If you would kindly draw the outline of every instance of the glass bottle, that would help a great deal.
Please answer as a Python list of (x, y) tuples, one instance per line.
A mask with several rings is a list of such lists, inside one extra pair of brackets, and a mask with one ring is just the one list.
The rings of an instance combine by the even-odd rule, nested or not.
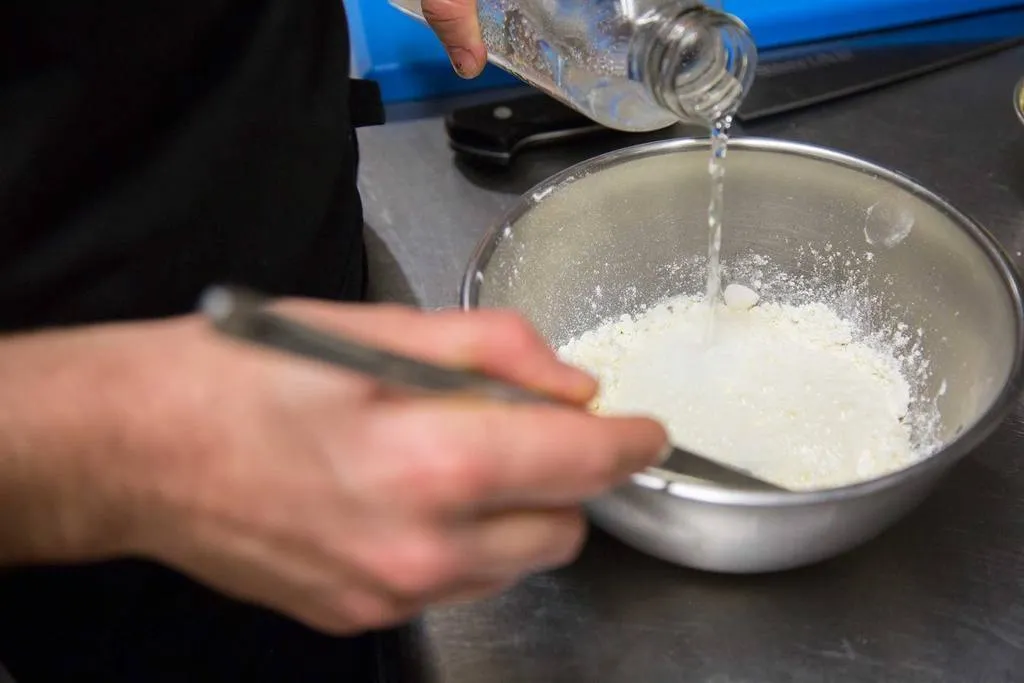
[[(637, 132), (659, 130), (680, 121), (711, 124), (735, 112), (753, 79), (758, 54), (749, 32), (741, 20), (696, 0), (477, 0), (480, 24), (490, 61), (610, 129)], [(396, 8), (422, 20), (420, 0), (389, 0)]]

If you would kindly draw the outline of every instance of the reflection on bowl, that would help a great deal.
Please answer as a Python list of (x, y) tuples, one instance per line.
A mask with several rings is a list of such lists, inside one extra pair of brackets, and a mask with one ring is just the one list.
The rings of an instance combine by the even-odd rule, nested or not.
[(1024, 77), (1018, 83), (1014, 95), (1014, 106), (1018, 117), (1024, 124)]
[[(1006, 416), (1023, 383), (1024, 317), (1016, 272), (988, 233), (932, 193), (896, 173), (833, 151), (780, 141), (741, 139), (729, 144), (723, 259), (736, 264), (764, 257), (779, 271), (816, 278), (851, 307), (863, 307), (867, 325), (879, 329), (897, 318), (919, 333), (931, 368), (918, 389), (939, 403), (941, 449), (934, 455), (902, 471), (875, 480), (831, 490), (782, 494), (733, 491), (676, 478), (656, 468), (587, 505), (594, 521), (621, 540), (655, 556), (687, 566), (714, 571), (748, 573), (796, 567), (834, 556), (872, 538), (921, 501), (944, 472), (983, 440)], [(530, 191), (482, 241), (465, 274), (462, 289), (463, 307), (508, 307), (522, 311), (554, 347), (614, 316), (635, 312), (675, 294), (700, 292), (703, 254), (707, 251), (708, 141), (674, 140), (629, 148), (587, 161), (558, 175)], [(887, 216), (910, 222), (898, 240), (871, 239)], [(852, 272), (850, 259), (820, 259), (825, 252), (859, 255), (871, 265)]]

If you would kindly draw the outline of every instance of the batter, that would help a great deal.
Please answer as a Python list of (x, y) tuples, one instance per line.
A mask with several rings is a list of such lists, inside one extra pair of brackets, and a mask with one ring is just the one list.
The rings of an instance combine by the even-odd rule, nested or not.
[(677, 444), (721, 461), (748, 468), (765, 479), (795, 490), (833, 488), (872, 478), (908, 466), (917, 459), (904, 421), (910, 401), (910, 389), (894, 356), (855, 340), (852, 327), (822, 302), (798, 306), (759, 302), (757, 293), (745, 287), (730, 284), (716, 310), (713, 340), (706, 339), (708, 308), (700, 297), (671, 299), (639, 315), (623, 317), (580, 335), (558, 350), (561, 358), (594, 374), (601, 381), (601, 391), (593, 407), (600, 413), (643, 413), (661, 420)]

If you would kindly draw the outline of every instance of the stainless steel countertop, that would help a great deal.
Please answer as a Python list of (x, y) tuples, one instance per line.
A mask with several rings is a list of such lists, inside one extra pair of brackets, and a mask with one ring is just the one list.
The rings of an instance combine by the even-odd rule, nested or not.
[[(689, 571), (648, 558), (595, 531), (579, 562), (566, 569), (532, 578), (507, 593), (482, 603), (435, 610), (423, 621), (423, 646), (433, 678), (446, 683), (987, 683), (1024, 682), (1024, 400), (1009, 421), (985, 445), (965, 460), (923, 506), (886, 534), (853, 553), (804, 570), (759, 577), (725, 577)], [(1011, 107), (1014, 85), (1024, 73), (1024, 47), (888, 88), (743, 127), (744, 134), (791, 139), (839, 149), (903, 172), (942, 195), (990, 229), (1020, 266), (1024, 267), (1024, 129)], [(363, 167), (361, 172), (375, 297), (433, 306), (455, 305), (459, 277), (478, 239), (521, 192), (544, 177), (599, 150), (590, 147), (532, 152), (510, 171), (484, 173), (454, 163), (441, 122), (437, 117), (401, 122), (361, 132)]]

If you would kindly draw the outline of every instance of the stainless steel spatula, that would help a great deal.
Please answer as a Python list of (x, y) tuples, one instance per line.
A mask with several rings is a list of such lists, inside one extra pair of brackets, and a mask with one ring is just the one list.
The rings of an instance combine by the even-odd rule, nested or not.
[[(206, 290), (201, 301), (201, 308), (219, 332), (240, 340), (365, 374), (385, 384), (402, 389), (437, 394), (471, 395), (484, 399), (514, 403), (558, 403), (551, 398), (476, 372), (439, 366), (359, 343), (339, 335), (322, 331), (268, 310), (265, 297), (252, 291), (234, 287), (218, 286)], [(674, 447), (659, 467), (687, 476), (735, 488), (778, 491), (784, 490), (740, 469), (724, 465), (695, 454)]]

